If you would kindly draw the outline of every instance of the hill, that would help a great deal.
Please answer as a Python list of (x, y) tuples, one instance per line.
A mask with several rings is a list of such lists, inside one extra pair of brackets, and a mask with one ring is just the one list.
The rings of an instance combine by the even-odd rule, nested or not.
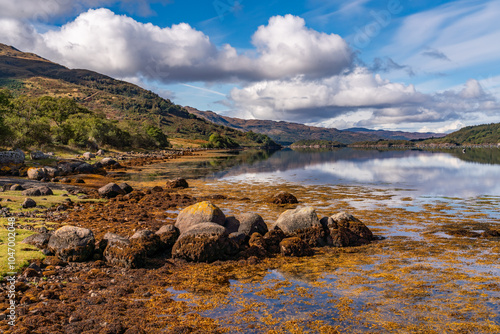
[(131, 123), (155, 126), (161, 129), (168, 137), (189, 139), (193, 142), (207, 143), (212, 133), (227, 137), (244, 146), (261, 146), (265, 143), (273, 144), (263, 136), (248, 135), (241, 131), (211, 123), (192, 114), (182, 107), (134, 84), (114, 79), (108, 76), (92, 71), (80, 69), (70, 69), (30, 53), (24, 53), (10, 46), (0, 44), (0, 88), (8, 88), (15, 97), (25, 96), (34, 99), (47, 96), (55, 99), (68, 98), (74, 101), (79, 105), (93, 112), (103, 113), (106, 119), (116, 121), (119, 127), (126, 126)]
[(439, 139), (427, 140), (423, 143), (437, 143), (463, 145), (495, 145), (500, 144), (500, 123), (494, 123), (490, 124), (486, 124), (482, 125), (472, 126), (465, 127), (446, 136)]
[(337, 142), (345, 144), (351, 144), (357, 142), (376, 141), (380, 139), (403, 140), (421, 139), (444, 136), (443, 134), (427, 133), (411, 133), (399, 131), (367, 130), (369, 129), (356, 128), (344, 130), (340, 130), (333, 128), (326, 128), (309, 126), (302, 124), (281, 121), (259, 120), (248, 120), (223, 116), (217, 114), (211, 111), (201, 111), (191, 107), (185, 107), (189, 112), (216, 124), (222, 125), (245, 131), (251, 131), (267, 135), (275, 141), (283, 145), (290, 145), (300, 140), (321, 140)]

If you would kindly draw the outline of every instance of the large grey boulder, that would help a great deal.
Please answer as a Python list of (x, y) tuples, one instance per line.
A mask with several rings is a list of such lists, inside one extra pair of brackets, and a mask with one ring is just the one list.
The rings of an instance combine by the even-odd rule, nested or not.
[(90, 259), (93, 255), (95, 244), (94, 236), (91, 230), (73, 226), (64, 226), (55, 231), (51, 236), (48, 243), (48, 249), (61, 259), (65, 261), (81, 262)]
[(300, 238), (311, 246), (314, 247), (319, 247), (324, 246), (328, 243), (327, 239), (328, 235), (327, 231), (320, 222), (314, 208), (310, 207), (304, 207), (291, 210), (287, 210), (281, 214), (275, 223), (273, 229), (281, 229), (287, 237), (291, 237), (295, 236)]
[(199, 224), (209, 222), (217, 224), (223, 226), (226, 218), (223, 212), (216, 206), (208, 201), (204, 201), (192, 205), (182, 210), (178, 215), (175, 225), (179, 230), (181, 235), (190, 228)]
[(219, 260), (225, 260), (236, 252), (239, 249), (229, 237), (226, 229), (221, 225), (209, 222), (199, 224), (195, 225), (180, 235), (172, 250), (172, 258), (180, 258), (188, 261), (199, 262), (213, 262)]
[(105, 249), (103, 254), (106, 261), (112, 265), (127, 268), (140, 268), (144, 266), (146, 259), (146, 249), (138, 244), (132, 242), (126, 238), (113, 233), (106, 233), (104, 236), (102, 241), (105, 245)]
[(108, 183), (108, 184), (98, 189), (98, 192), (101, 197), (109, 198), (113, 198), (119, 195), (125, 195), (126, 193), (122, 188), (115, 183)]

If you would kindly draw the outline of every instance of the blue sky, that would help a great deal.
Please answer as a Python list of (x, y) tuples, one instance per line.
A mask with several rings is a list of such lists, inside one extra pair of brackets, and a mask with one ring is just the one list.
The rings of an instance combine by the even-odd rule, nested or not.
[(45, 0), (0, 0), (0, 41), (25, 51), (33, 52), (71, 68), (86, 68), (138, 84), (180, 104), (235, 117), (283, 120), (321, 126), (344, 128), (360, 126), (377, 129), (398, 129), (414, 131), (451, 131), (464, 126), (500, 121), (500, 67), (498, 63), (500, 52), (500, 1), (435, 1), (395, 0), (379, 1), (361, 0), (347, 1), (299, 0), (285, 1), (253, 1), (247, 0), (183, 1)]

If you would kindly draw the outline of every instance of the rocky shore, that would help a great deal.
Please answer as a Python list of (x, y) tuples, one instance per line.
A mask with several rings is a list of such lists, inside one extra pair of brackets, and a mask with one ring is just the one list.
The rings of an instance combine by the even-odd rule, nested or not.
[[(226, 198), (218, 194), (197, 198), (182, 194), (181, 190), (189, 185), (184, 179), (168, 180), (163, 187), (158, 186), (142, 189), (133, 189), (127, 184), (108, 184), (98, 189), (89, 188), (83, 183), (68, 189), (60, 183), (28, 181), (24, 184), (4, 184), (3, 189), (23, 192), (31, 200), (54, 196), (51, 187), (75, 192), (89, 199), (105, 199), (105, 201), (75, 203), (71, 201), (35, 213), (2, 211), (5, 217), (18, 217), (43, 216), (56, 223), (54, 231), (43, 227), (22, 242), (38, 247), (47, 256), (42, 260), (35, 260), (18, 276), (16, 285), (18, 318), (14, 329), (2, 323), (0, 330), (10, 333), (155, 333), (164, 330), (167, 325), (163, 319), (149, 320), (144, 314), (151, 316), (150, 303), (161, 304), (167, 309), (172, 300), (161, 296), (156, 290), (163, 285), (161, 277), (174, 274), (175, 270), (201, 262), (216, 267), (224, 263), (249, 264), (256, 265), (262, 260), (277, 257), (312, 256), (318, 247), (336, 247), (355, 246), (369, 243), (376, 238), (363, 223), (349, 214), (341, 213), (320, 219), (312, 206), (286, 210), (278, 217), (275, 223), (269, 224), (257, 213), (247, 213), (236, 216), (226, 216), (221, 209), (211, 202), (211, 198)], [(299, 202), (292, 194), (281, 191), (267, 200), (274, 205), (286, 205)], [(169, 333), (197, 332), (195, 328), (189, 329), (181, 321), (177, 326), (170, 326)], [(0, 305), (7, 306), (6, 293), (0, 295)], [(3, 282), (0, 289), (5, 292), (6, 286)], [(5, 311), (0, 318), (5, 319)]]

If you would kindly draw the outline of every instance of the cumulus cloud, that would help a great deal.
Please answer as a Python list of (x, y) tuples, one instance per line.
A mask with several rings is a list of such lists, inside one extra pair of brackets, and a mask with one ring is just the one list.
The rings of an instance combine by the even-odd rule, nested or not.
[(494, 98), (483, 91), (478, 81), (470, 79), (461, 91), (447, 91), (436, 94), (424, 94), (419, 92), (411, 85), (405, 85), (383, 80), (379, 75), (375, 75), (365, 68), (358, 67), (351, 72), (318, 80), (309, 80), (303, 77), (297, 77), (292, 80), (277, 80), (254, 83), (240, 89), (232, 89), (230, 96), (237, 110), (242, 110), (256, 118), (295, 121), (325, 126), (343, 123), (347, 125), (343, 117), (355, 119), (349, 126), (388, 126), (392, 124), (438, 122), (457, 119), (469, 113), (479, 112), (498, 111), (500, 106)]
[(169, 0), (82, 0), (18, 0), (14, 1), (10, 0), (0, 0), (0, 9), (1, 7), (0, 17), (8, 18), (25, 19), (35, 22), (40, 21), (48, 21), (49, 19), (79, 13), (90, 8), (118, 4), (127, 12), (146, 16), (154, 14), (150, 5), (154, 3), (166, 4), (170, 2)]
[(351, 65), (353, 58), (347, 43), (338, 35), (321, 33), (307, 28), (303, 19), (292, 15), (272, 17), (267, 25), (260, 27), (251, 39), (256, 49), (253, 54), (239, 54), (236, 49), (228, 44), (218, 47), (211, 42), (208, 36), (185, 23), (163, 28), (150, 24), (144, 24), (124, 15), (117, 15), (107, 9), (88, 10), (60, 28), (40, 34), (30, 27), (23, 28), (29, 36), (19, 34), (21, 23), (11, 19), (0, 20), (0, 41), (7, 41), (15, 46), (39, 53), (43, 56), (71, 67), (87, 68), (118, 77), (139, 77), (166, 82), (218, 81), (279, 79), (301, 75), (312, 78), (339, 73)]

